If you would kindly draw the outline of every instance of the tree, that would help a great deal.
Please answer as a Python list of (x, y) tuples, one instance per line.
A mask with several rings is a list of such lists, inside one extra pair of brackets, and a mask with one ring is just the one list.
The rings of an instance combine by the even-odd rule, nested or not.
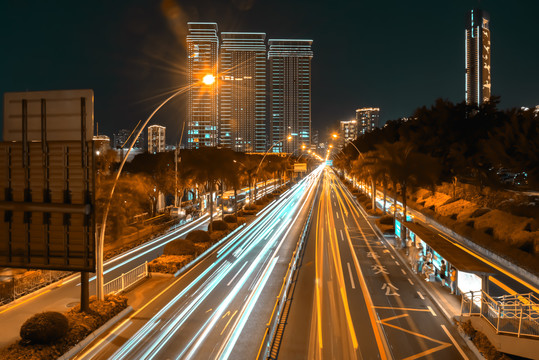
[(438, 179), (440, 172), (440, 167), (437, 161), (429, 155), (417, 152), (414, 144), (400, 141), (393, 143), (385, 143), (376, 146), (380, 155), (379, 160), (381, 166), (385, 166), (389, 177), (401, 186), (404, 219), (406, 219), (407, 190), (410, 185), (430, 185), (435, 183)]

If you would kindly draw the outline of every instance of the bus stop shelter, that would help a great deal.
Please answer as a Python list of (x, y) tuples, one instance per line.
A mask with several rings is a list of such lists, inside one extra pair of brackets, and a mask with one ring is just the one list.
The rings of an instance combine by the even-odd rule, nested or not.
[[(457, 279), (456, 288), (459, 292), (464, 293), (471, 291), (478, 291), (482, 290), (488, 294), (488, 276), (497, 273), (495, 269), (481, 261), (469, 252), (453, 242), (441, 236), (436, 232), (420, 224), (408, 221), (401, 223), (407, 229), (410, 237), (416, 246), (421, 242), (426, 244), (433, 254), (433, 261), (439, 270), (441, 260), (445, 260), (448, 266), (448, 270), (452, 267), (457, 270)], [(428, 248), (424, 246), (425, 250)]]

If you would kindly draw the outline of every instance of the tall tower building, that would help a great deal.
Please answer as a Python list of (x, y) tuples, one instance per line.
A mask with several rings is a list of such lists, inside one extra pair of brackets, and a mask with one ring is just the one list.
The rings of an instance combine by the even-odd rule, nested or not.
[(490, 19), (489, 14), (485, 11), (478, 9), (473, 9), (466, 15), (465, 38), (466, 73), (465, 77), (466, 81), (465, 90), (466, 103), (469, 105), (479, 105), (491, 98), (491, 54), (490, 31), (489, 27)]
[(188, 73), (188, 84), (190, 88), (188, 92), (187, 140), (187, 148), (192, 149), (196, 149), (202, 146), (217, 146), (218, 142), (218, 80), (209, 85), (203, 83), (202, 80), (206, 75), (212, 75), (217, 78), (218, 70), (218, 60), (219, 42), (217, 34), (217, 24), (204, 22), (188, 22), (189, 33), (187, 37)]
[(361, 108), (356, 110), (356, 118), (358, 129), (358, 135), (362, 135), (373, 130), (379, 126), (379, 118), (380, 108)]
[(266, 152), (266, 56), (265, 33), (233, 32), (221, 32), (220, 74), (220, 117), (219, 142), (221, 146), (230, 148), (240, 152)]
[(358, 135), (358, 120), (349, 120), (345, 121), (340, 121), (340, 125), (339, 148), (343, 148), (347, 141), (353, 141), (357, 139)]
[(153, 125), (148, 127), (148, 152), (154, 154), (165, 151), (165, 127), (158, 125)]
[[(274, 145), (273, 152), (285, 152), (290, 153), (301, 148), (302, 144), (310, 149), (311, 123), (311, 61), (313, 54), (311, 47), (312, 40), (280, 40), (268, 40), (269, 49), (268, 54), (270, 73), (270, 145)], [(291, 140), (287, 141), (287, 136), (291, 136)]]

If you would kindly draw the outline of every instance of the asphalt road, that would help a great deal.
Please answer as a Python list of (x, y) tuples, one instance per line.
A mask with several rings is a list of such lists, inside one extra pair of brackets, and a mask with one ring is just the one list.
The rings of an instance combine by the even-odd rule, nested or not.
[(392, 248), (374, 229), (340, 181), (331, 170), (326, 170), (323, 180), (323, 191), (318, 203), (317, 216), (311, 230), (301, 267), (279, 353), (279, 359), (389, 359), (413, 359), (417, 358), (456, 359), (462, 358), (461, 351), (468, 353), (468, 349), (455, 342), (458, 337), (453, 328), (444, 318), (429, 297), (423, 294), (406, 267), (400, 264)]
[(108, 333), (91, 344), (79, 354), (78, 359), (131, 359), (222, 358), (243, 359), (255, 358), (261, 349), (269, 320), (293, 251), (302, 230), (303, 221), (307, 214), (315, 192), (315, 185), (322, 169), (310, 174), (290, 190), (263, 210), (252, 223), (244, 227), (159, 294)]

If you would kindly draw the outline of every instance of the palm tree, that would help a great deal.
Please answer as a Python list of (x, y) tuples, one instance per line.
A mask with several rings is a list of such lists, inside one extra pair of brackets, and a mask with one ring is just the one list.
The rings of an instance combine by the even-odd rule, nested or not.
[(432, 185), (437, 181), (440, 173), (440, 166), (436, 160), (430, 156), (416, 151), (414, 144), (407, 142), (399, 141), (394, 143), (385, 143), (376, 146), (380, 156), (380, 163), (387, 168), (387, 172), (390, 178), (401, 187), (404, 218), (406, 221), (407, 210), (406, 206), (407, 192), (408, 187), (412, 185)]

